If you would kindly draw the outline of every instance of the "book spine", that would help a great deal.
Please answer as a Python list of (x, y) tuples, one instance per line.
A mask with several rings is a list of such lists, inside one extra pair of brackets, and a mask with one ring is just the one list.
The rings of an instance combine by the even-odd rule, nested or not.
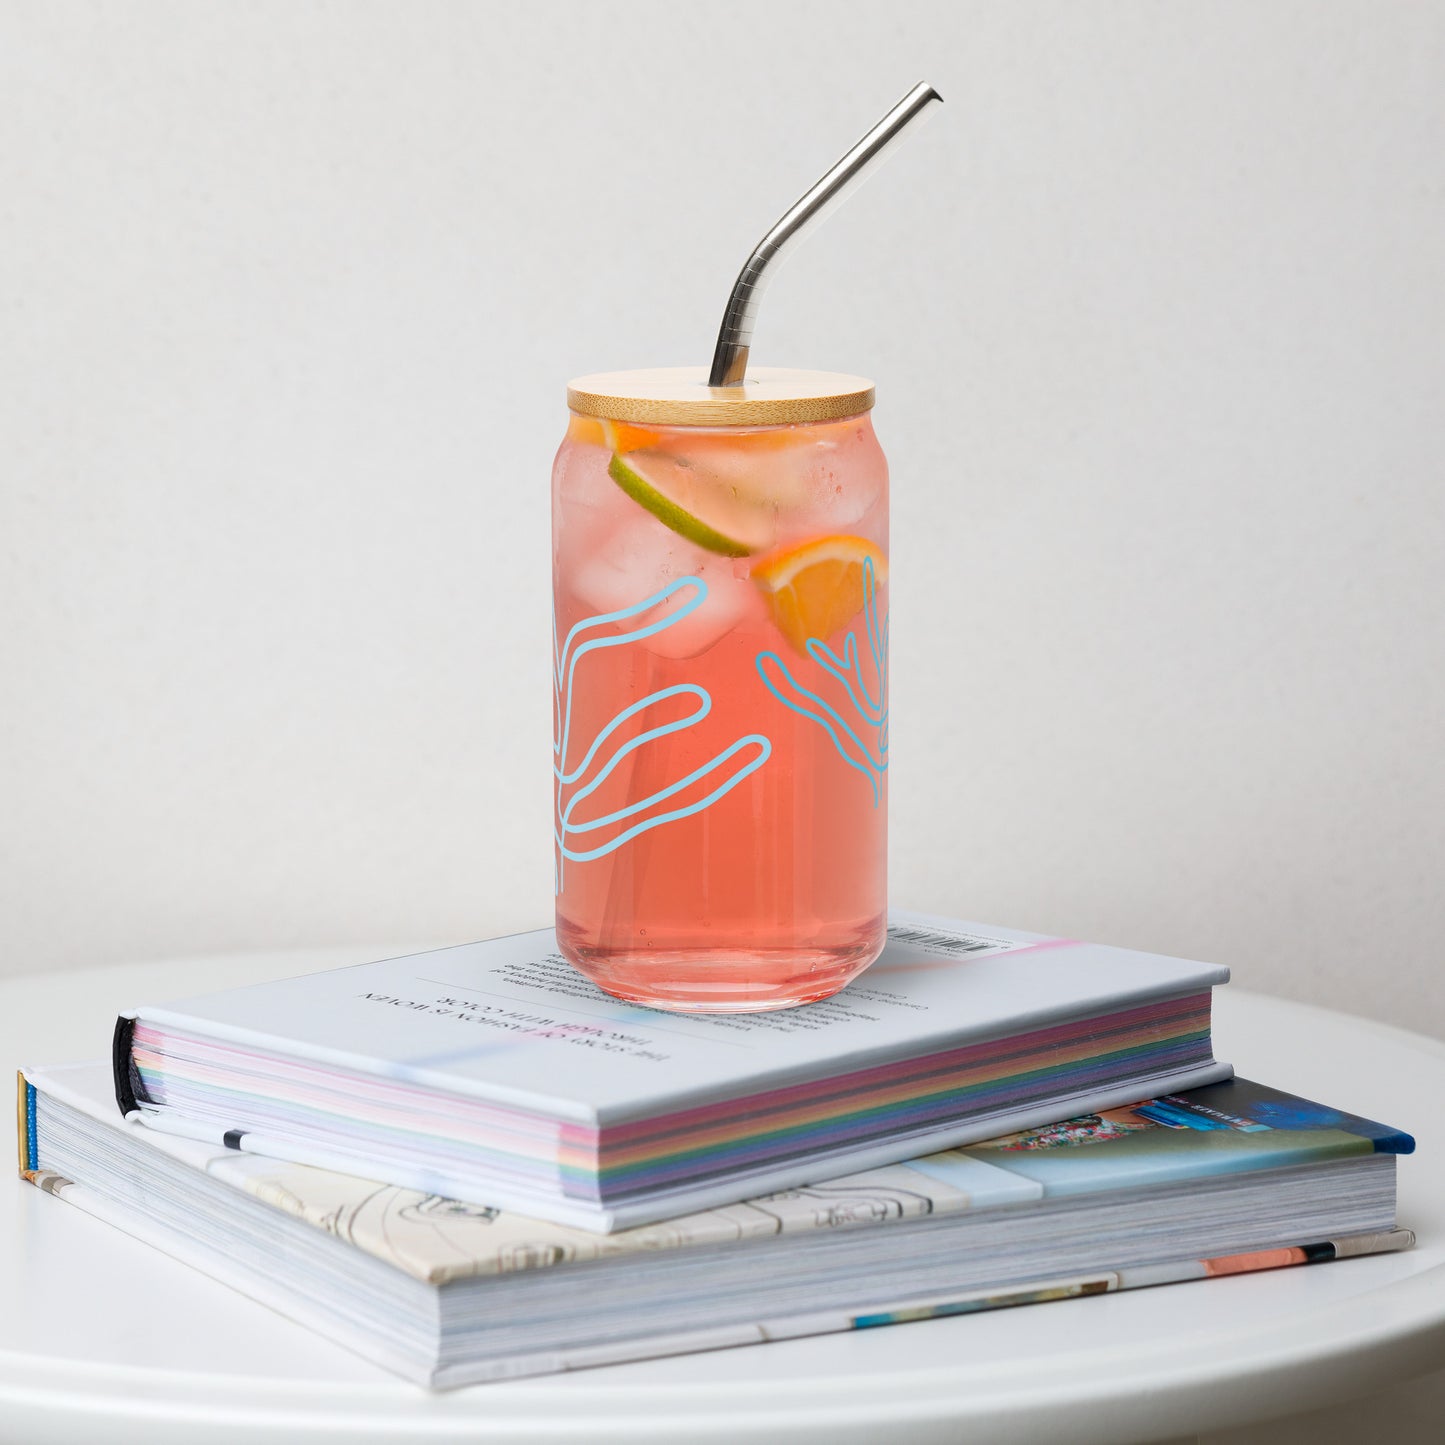
[(37, 1150), (35, 1100), (35, 1089), (27, 1080), (22, 1071), (17, 1071), (17, 1148), (18, 1166), (21, 1177), (28, 1179), (32, 1178), (37, 1168)]
[(127, 1116), (138, 1111), (139, 1105), (136, 1090), (136, 1076), (132, 1061), (132, 1043), (136, 1020), (134, 1015), (120, 1015), (117, 1019), (112, 1040), (112, 1067), (114, 1087), (117, 1105), (122, 1115)]
[(73, 1187), (71, 1181), (54, 1171), (39, 1166), (39, 1142), (36, 1103), (38, 1090), (25, 1077), (22, 1071), (17, 1071), (17, 1148), (20, 1177), (43, 1191), (58, 1196), (64, 1191)]

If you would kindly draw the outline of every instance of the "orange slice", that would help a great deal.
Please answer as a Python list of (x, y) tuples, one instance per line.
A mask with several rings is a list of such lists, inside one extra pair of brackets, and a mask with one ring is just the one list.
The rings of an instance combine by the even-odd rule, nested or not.
[[(605, 422), (601, 419), (574, 413), (569, 418), (568, 435), (573, 441), (606, 447), (619, 453), (624, 453), (656, 445), (661, 435), (654, 430), (623, 422)], [(609, 442), (606, 431), (610, 425), (615, 440)]]
[(834, 535), (812, 539), (758, 562), (750, 574), (767, 598), (775, 624), (795, 650), (806, 657), (808, 639), (828, 640), (862, 611), (865, 601), (864, 564), (871, 561), (875, 586), (887, 583), (887, 558), (877, 545), (858, 536)]

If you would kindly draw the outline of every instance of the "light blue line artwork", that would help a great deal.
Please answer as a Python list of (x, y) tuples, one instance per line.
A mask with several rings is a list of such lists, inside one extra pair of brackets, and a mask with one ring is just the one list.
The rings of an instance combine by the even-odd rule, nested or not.
[[(889, 615), (879, 618), (876, 578), (871, 558), (863, 559), (864, 618), (874, 685), (867, 682), (855, 632), (846, 634), (842, 658), (820, 639), (809, 638), (805, 644), (810, 659), (843, 687), (857, 719), (851, 724), (838, 710), (798, 680), (778, 653), (770, 651), (759, 653), (754, 664), (765, 686), (783, 706), (817, 724), (826, 732), (845, 764), (870, 780), (875, 808), (881, 802), (883, 777), (888, 767), (888, 715), (887, 698)], [(859, 734), (873, 732), (872, 744)]]
[[(583, 658), (599, 650), (639, 643), (677, 624), (704, 604), (709, 589), (701, 577), (683, 577), (628, 608), (581, 619), (559, 647), (554, 620), (553, 639), (555, 820), (554, 831), (557, 853), (555, 889), (563, 891), (565, 862), (583, 863), (608, 855), (646, 831), (702, 813), (765, 764), (772, 752), (770, 739), (760, 734), (747, 734), (682, 777), (602, 816), (578, 819), (574, 813), (628, 757), (650, 744), (698, 725), (713, 710), (708, 690), (694, 683), (680, 683), (649, 692), (613, 716), (594, 737), (575, 766), (568, 766), (572, 751), (572, 715), (578, 666)], [(658, 721), (612, 746), (633, 721), (658, 719), (675, 699), (691, 699), (692, 707), (677, 716)], [(703, 796), (678, 807), (657, 811), (661, 805), (710, 780), (716, 784)], [(573, 847), (573, 836), (600, 833), (612, 827), (620, 829), (592, 847)], [(676, 605), (656, 619), (617, 632), (616, 625), (642, 618), (676, 599)]]

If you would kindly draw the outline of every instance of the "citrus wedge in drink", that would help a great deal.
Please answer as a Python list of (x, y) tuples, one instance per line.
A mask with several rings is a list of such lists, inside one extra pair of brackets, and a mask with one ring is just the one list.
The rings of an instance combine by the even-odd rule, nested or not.
[(875, 587), (886, 583), (888, 574), (887, 558), (880, 547), (864, 538), (850, 535), (828, 535), (803, 542), (756, 563), (751, 574), (768, 601), (774, 623), (795, 650), (806, 657), (808, 639), (827, 640), (857, 616), (865, 605), (865, 566), (871, 565)]
[(703, 550), (736, 559), (767, 549), (775, 536), (776, 514), (773, 508), (740, 495), (736, 489), (694, 466), (687, 458), (652, 450), (613, 454), (607, 472), (619, 488), (666, 527)]
[(574, 413), (569, 418), (568, 435), (571, 440), (598, 446), (606, 446), (609, 450), (621, 453), (658, 445), (662, 435), (654, 429), (623, 422), (609, 422), (599, 418)]

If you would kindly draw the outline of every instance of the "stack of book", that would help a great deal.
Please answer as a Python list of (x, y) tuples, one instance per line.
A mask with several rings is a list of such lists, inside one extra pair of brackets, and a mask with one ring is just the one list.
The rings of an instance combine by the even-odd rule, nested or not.
[(570, 970), (544, 931), (143, 1008), (118, 1020), (111, 1063), (23, 1071), (20, 1087), (22, 1172), (40, 1186), (416, 1381), (440, 1387), (1392, 1250), (1412, 1242), (1395, 1224), (1394, 1158), (1414, 1146), (1400, 1131), (1239, 1079), (1212, 1055), (1209, 1003), (1224, 969), (1132, 951), (896, 914), (883, 957), (841, 995), (791, 1011), (739, 1016), (671, 1016), (617, 1002)]

